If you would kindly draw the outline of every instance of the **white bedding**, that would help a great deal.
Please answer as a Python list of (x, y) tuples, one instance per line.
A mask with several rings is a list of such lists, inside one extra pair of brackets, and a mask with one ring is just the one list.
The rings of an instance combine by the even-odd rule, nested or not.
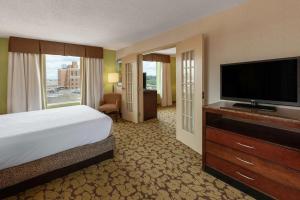
[(76, 147), (97, 142), (102, 140), (108, 137), (110, 133), (112, 125), (112, 119), (106, 115), (95, 110), (87, 106), (73, 106), (67, 107), (46, 110), (9, 114), (0, 116), (0, 170), (35, 160), (63, 151)]

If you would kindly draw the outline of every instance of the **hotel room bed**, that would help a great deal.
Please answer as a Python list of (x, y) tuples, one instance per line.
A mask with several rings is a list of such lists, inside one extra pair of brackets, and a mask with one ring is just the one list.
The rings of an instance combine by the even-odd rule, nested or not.
[[(29, 184), (29, 180), (33, 180), (33, 182), (40, 182), (39, 179), (46, 180), (54, 178), (59, 174), (64, 174), (73, 171), (77, 168), (83, 167), (113, 156), (114, 140), (113, 136), (111, 135), (112, 119), (104, 114), (86, 106), (74, 106), (38, 111), (10, 114), (0, 116), (0, 195), (6, 193), (11, 193), (16, 187), (20, 190), (25, 189)], [(65, 173), (58, 173), (63, 171)]]

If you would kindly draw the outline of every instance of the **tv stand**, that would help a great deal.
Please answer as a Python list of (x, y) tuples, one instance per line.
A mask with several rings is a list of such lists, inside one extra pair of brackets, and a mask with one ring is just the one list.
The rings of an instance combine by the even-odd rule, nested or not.
[(237, 103), (233, 104), (234, 107), (238, 107), (252, 109), (256, 109), (261, 110), (274, 112), (276, 111), (276, 107), (272, 106), (268, 106), (258, 105), (256, 102), (254, 103), (251, 102), (251, 104), (243, 103)]
[(251, 109), (236, 109), (231, 102), (220, 102), (204, 106), (203, 111), (203, 145), (202, 164), (203, 170), (249, 194), (258, 199), (279, 199), (298, 200), (300, 195), (300, 110), (283, 108), (278, 107), (276, 112), (266, 112), (265, 110)]

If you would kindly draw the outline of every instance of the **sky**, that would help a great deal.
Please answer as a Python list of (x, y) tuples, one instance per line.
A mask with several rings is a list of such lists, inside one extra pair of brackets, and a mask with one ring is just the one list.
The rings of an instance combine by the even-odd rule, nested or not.
[(151, 75), (152, 76), (156, 76), (156, 62), (153, 62), (143, 61), (143, 72), (147, 72), (146, 73), (147, 76)]
[(53, 79), (58, 80), (57, 69), (61, 68), (64, 65), (69, 65), (73, 62), (71, 61), (76, 61), (78, 62), (78, 66), (80, 66), (79, 64), (80, 60), (80, 57), (67, 56), (53, 55), (46, 55), (46, 73), (47, 79)]

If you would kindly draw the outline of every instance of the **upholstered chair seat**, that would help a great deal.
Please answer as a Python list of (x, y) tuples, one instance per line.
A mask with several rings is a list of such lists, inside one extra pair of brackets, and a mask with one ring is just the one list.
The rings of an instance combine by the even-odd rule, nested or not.
[(116, 112), (114, 111), (119, 111), (119, 109), (117, 105), (115, 104), (106, 104), (99, 106), (99, 111), (107, 113)]

